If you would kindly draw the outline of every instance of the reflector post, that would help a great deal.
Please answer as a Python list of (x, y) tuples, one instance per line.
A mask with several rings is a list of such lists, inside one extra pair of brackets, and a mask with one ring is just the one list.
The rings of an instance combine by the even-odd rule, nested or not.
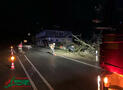
[(101, 83), (101, 78), (98, 74), (97, 79), (98, 90), (101, 90), (100, 83), (101, 85), (100, 81)]

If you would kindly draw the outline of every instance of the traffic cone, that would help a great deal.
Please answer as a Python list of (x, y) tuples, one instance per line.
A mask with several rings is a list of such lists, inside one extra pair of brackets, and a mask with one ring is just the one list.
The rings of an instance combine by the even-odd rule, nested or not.
[(12, 50), (11, 55), (13, 55), (13, 51)]
[(14, 63), (12, 61), (11, 68), (12, 70), (15, 69)]
[(55, 52), (54, 55), (55, 56), (56, 56)]

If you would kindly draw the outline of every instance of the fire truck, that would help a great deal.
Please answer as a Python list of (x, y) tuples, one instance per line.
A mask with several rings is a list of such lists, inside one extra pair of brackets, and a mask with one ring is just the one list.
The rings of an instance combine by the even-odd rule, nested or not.
[(98, 90), (123, 90), (123, 33), (122, 28), (119, 28), (114, 30), (107, 30), (103, 32), (102, 37), (102, 42), (100, 46), (99, 63), (100, 66), (103, 70), (100, 75), (99, 75), (97, 79), (98, 81)]

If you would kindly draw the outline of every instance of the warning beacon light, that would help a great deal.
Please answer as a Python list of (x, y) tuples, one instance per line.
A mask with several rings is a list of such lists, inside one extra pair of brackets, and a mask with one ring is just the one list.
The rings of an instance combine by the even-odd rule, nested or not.
[(14, 58), (16, 57), (12, 56), (10, 57), (11, 61), (14, 61), (16, 59)]
[(13, 49), (13, 46), (11, 46), (11, 49)]

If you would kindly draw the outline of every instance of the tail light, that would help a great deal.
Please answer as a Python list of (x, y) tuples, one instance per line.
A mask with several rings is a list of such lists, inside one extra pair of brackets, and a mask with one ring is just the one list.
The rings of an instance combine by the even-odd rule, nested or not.
[(109, 87), (109, 82), (108, 77), (104, 77), (104, 85), (105, 87)]

